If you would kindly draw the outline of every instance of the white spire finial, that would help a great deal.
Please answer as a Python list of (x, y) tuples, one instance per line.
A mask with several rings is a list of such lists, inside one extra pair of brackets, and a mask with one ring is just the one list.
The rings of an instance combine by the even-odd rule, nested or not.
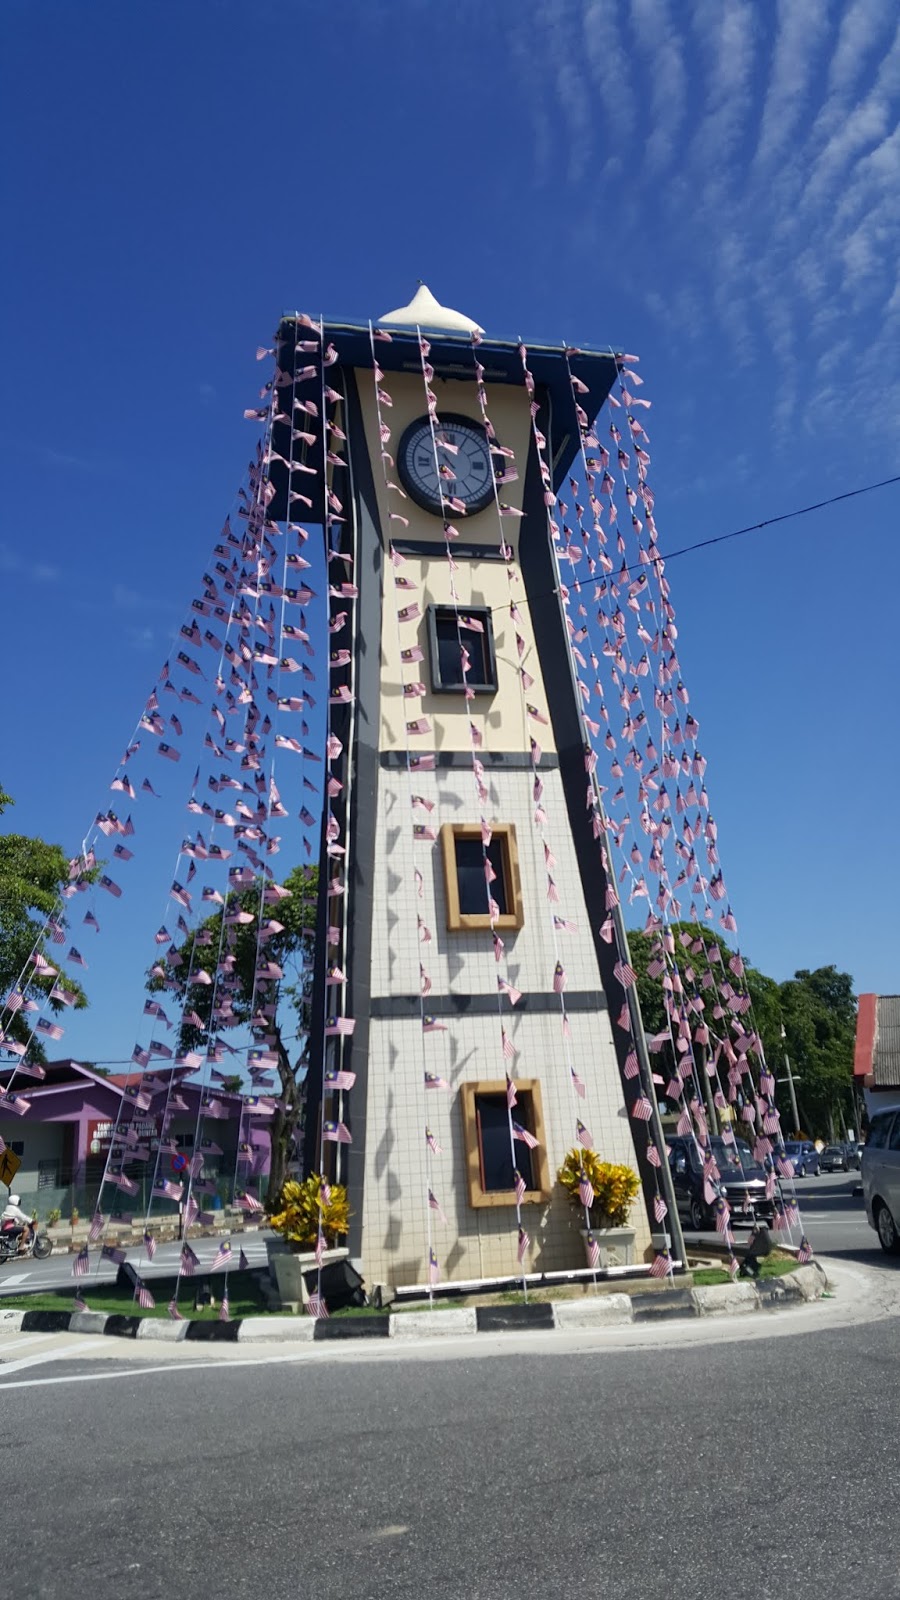
[(389, 312), (378, 319), (380, 325), (420, 326), (449, 331), (481, 334), (485, 331), (475, 322), (458, 311), (440, 305), (425, 284), (421, 282), (416, 294), (408, 305)]

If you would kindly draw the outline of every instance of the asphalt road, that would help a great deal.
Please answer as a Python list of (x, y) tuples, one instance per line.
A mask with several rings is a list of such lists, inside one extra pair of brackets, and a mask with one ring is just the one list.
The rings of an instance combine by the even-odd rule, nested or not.
[[(804, 1229), (815, 1251), (819, 1254), (857, 1261), (870, 1266), (881, 1266), (885, 1260), (876, 1235), (867, 1223), (862, 1195), (854, 1196), (852, 1191), (860, 1183), (860, 1175), (856, 1171), (849, 1173), (824, 1174), (818, 1177), (796, 1180), (796, 1190)], [(719, 1238), (715, 1232), (699, 1234), (687, 1227), (685, 1233), (686, 1243), (697, 1240), (714, 1242)], [(739, 1230), (737, 1236), (739, 1241), (747, 1235)]]
[[(804, 1226), (816, 1252), (844, 1259), (853, 1259), (868, 1265), (881, 1266), (884, 1260), (875, 1234), (867, 1225), (862, 1198), (851, 1194), (860, 1179), (856, 1172), (849, 1174), (830, 1174), (798, 1181), (797, 1188)], [(62, 1255), (38, 1261), (9, 1262), (0, 1267), (0, 1297), (32, 1291), (72, 1287), (72, 1256)], [(170, 1275), (177, 1269), (178, 1244), (159, 1245), (153, 1264), (148, 1262), (139, 1247), (128, 1252), (128, 1259), (149, 1279)], [(241, 1244), (252, 1267), (266, 1265), (265, 1235), (250, 1233), (235, 1236), (234, 1245)], [(209, 1267), (218, 1246), (219, 1240), (193, 1240), (192, 1245), (200, 1257), (203, 1267)], [(113, 1282), (117, 1268), (105, 1263), (98, 1269), (92, 1264), (91, 1281)], [(686, 1230), (686, 1241), (718, 1242), (717, 1233), (699, 1234)]]
[[(6, 1262), (0, 1268), (0, 1297), (38, 1291), (73, 1290), (75, 1285), (72, 1272), (74, 1255), (63, 1253), (36, 1262), (33, 1258)], [(148, 1280), (174, 1275), (177, 1271), (180, 1248), (178, 1243), (159, 1244), (153, 1261), (149, 1262), (140, 1246), (129, 1250), (126, 1257), (140, 1272), (141, 1277)], [(265, 1266), (267, 1259), (264, 1236), (254, 1233), (233, 1235), (232, 1244), (235, 1265), (238, 1258), (238, 1249), (243, 1248), (250, 1266), (255, 1268)], [(88, 1292), (91, 1284), (114, 1282), (118, 1268), (114, 1263), (100, 1263), (96, 1249), (92, 1255), (90, 1277), (80, 1280), (83, 1292)], [(210, 1267), (221, 1240), (217, 1238), (191, 1240), (191, 1245), (201, 1262), (201, 1269)]]
[(897, 1317), (857, 1327), (728, 1343), (704, 1329), (702, 1344), (538, 1354), (520, 1340), (487, 1356), (363, 1359), (355, 1352), (316, 1363), (198, 1361), (134, 1371), (112, 1362), (63, 1359), (23, 1372), (0, 1367), (5, 1464), (16, 1495), (3, 1556), (4, 1591), (36, 1600), (88, 1594), (95, 1600), (192, 1594), (206, 1600), (294, 1600), (381, 1600), (557, 1600), (573, 1594), (616, 1600), (823, 1600), (899, 1600), (900, 1540), (896, 1487), (900, 1378)]

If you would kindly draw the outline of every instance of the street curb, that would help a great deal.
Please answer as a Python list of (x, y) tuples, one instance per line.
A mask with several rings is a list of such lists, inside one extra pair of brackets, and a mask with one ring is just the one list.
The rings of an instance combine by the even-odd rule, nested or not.
[(310, 1342), (385, 1339), (404, 1341), (530, 1330), (586, 1330), (626, 1323), (646, 1324), (693, 1317), (716, 1317), (785, 1309), (820, 1299), (829, 1282), (821, 1265), (814, 1261), (785, 1277), (756, 1282), (744, 1280), (708, 1287), (661, 1289), (657, 1294), (634, 1297), (616, 1292), (585, 1299), (415, 1311), (362, 1318), (315, 1320), (308, 1317), (255, 1317), (226, 1322), (173, 1321), (88, 1311), (71, 1313), (50, 1311), (4, 1310), (0, 1301), (0, 1330), (45, 1333), (64, 1332), (170, 1342)]

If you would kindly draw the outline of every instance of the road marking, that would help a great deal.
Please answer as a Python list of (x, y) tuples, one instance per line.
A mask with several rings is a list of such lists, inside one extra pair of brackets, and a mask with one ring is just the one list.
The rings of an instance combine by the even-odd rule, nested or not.
[(5, 1289), (27, 1281), (30, 1277), (31, 1273), (27, 1271), (23, 1273), (19, 1273), (12, 1276), (4, 1276), (3, 1283), (3, 1288)]
[(2, 1365), (2, 1359), (6, 1352), (24, 1347), (31, 1347), (55, 1336), (51, 1334), (42, 1334), (34, 1333), (23, 1338), (12, 1341), (0, 1341), (0, 1365)]
[(46, 1349), (39, 1354), (13, 1362), (0, 1364), (0, 1376), (59, 1359), (64, 1355), (74, 1351), (83, 1349), (83, 1342), (76, 1344), (70, 1344), (54, 1349)]
[[(186, 1361), (178, 1365), (143, 1366), (133, 1369), (69, 1374), (51, 1378), (22, 1380), (10, 1383), (0, 1382), (0, 1390), (28, 1387), (59, 1385), (65, 1383), (99, 1381), (164, 1373), (170, 1374), (194, 1372), (199, 1369), (216, 1368), (220, 1370), (238, 1367), (252, 1367), (295, 1362), (308, 1358), (308, 1350), (284, 1356), (273, 1356), (239, 1360)], [(8, 1371), (14, 1370), (14, 1364), (7, 1368), (0, 1367), (0, 1378)], [(83, 1350), (83, 1345), (66, 1347), (70, 1350), (78, 1348)], [(27, 1361), (17, 1365), (27, 1366)]]

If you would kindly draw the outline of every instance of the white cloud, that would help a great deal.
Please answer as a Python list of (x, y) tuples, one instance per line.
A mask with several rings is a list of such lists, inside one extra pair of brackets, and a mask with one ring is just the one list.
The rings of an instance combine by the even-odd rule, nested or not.
[(784, 152), (808, 108), (817, 47), (824, 42), (830, 23), (830, 0), (778, 0), (778, 22), (769, 80), (761, 119), (758, 142), (753, 164), (757, 171), (767, 171)]
[(658, 172), (678, 155), (678, 137), (685, 117), (687, 97), (687, 79), (681, 37), (673, 24), (667, 0), (631, 0), (630, 17), (637, 43), (647, 59), (651, 83), (650, 99), (651, 125), (645, 144), (646, 162), (649, 172)]
[(62, 572), (60, 568), (44, 561), (29, 561), (7, 545), (0, 543), (0, 571), (11, 576), (43, 584), (57, 583), (62, 577)]

